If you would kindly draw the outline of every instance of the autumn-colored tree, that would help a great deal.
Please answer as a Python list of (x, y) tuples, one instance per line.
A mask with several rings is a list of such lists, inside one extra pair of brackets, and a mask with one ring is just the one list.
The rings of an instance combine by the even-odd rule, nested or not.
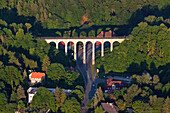
[(23, 88), (20, 84), (17, 90), (17, 98), (18, 100), (23, 99), (25, 99), (26, 98), (24, 89)]
[(163, 113), (170, 113), (170, 98), (168, 97), (167, 97), (164, 102), (163, 107)]
[(159, 81), (159, 76), (158, 75), (154, 75), (153, 78), (153, 84), (157, 84), (160, 80)]
[(42, 69), (43, 71), (47, 72), (47, 70), (50, 65), (50, 60), (48, 56), (46, 55), (43, 60)]
[(124, 111), (126, 107), (126, 102), (125, 102), (121, 99), (120, 99), (116, 101), (116, 103), (118, 107), (121, 111)]
[(57, 86), (54, 92), (54, 94), (56, 101), (56, 110), (60, 109), (58, 108), (64, 105), (63, 104), (65, 101), (67, 97), (65, 92), (59, 88)]
[(99, 101), (100, 102), (102, 100), (104, 100), (102, 88), (101, 90), (101, 87), (99, 87), (96, 92), (94, 98), (94, 107), (95, 109)]

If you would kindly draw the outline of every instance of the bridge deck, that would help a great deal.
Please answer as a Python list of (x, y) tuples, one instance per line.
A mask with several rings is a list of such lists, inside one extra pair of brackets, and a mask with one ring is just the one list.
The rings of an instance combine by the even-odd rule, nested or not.
[(116, 36), (114, 37), (38, 37), (36, 38), (45, 39), (127, 39), (127, 37), (123, 36)]

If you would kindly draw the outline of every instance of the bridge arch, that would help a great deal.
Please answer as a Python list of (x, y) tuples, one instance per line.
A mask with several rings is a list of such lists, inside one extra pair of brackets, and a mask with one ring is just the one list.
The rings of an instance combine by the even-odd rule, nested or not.
[(74, 47), (75, 49), (74, 44), (74, 42), (72, 41), (68, 41), (67, 46), (68, 55), (71, 55), (72, 56), (74, 52)]
[(52, 46), (56, 48), (56, 42), (52, 41), (48, 44), (50, 44)]
[[(67, 52), (66, 45), (67, 43), (63, 41), (58, 41), (60, 42), (56, 42), (56, 48), (63, 51), (63, 53), (64, 51), (67, 56)], [(57, 48), (57, 46), (58, 46), (58, 47)]]
[(114, 42), (113, 43), (113, 48), (114, 48), (120, 45), (120, 42), (116, 41)]
[[(112, 51), (111, 50), (111, 42), (107, 41), (105, 41), (104, 44), (104, 53)], [(107, 51), (107, 49), (110, 49), (110, 51)]]
[(89, 41), (90, 43), (91, 41), (92, 47), (92, 64), (95, 64), (95, 55), (96, 45), (99, 41), (100, 42), (98, 46), (101, 46), (101, 56), (104, 56), (104, 46), (105, 42), (109, 42), (110, 44), (110, 51), (114, 50), (113, 49), (113, 42), (117, 41), (117, 42), (121, 43), (122, 41), (126, 39), (126, 37), (121, 37), (115, 36), (113, 37), (104, 37), (106, 38), (100, 37), (40, 37), (40, 39), (45, 39), (47, 43), (54, 42), (56, 43), (56, 47), (58, 50), (58, 44), (59, 46), (61, 42), (62, 44), (62, 45), (65, 50), (65, 54), (67, 55), (67, 50), (68, 44), (73, 42), (74, 46), (74, 58), (76, 61), (77, 57), (77, 51), (79, 47), (78, 46), (80, 42), (82, 42), (81, 47), (83, 50), (83, 62), (85, 65), (86, 61), (86, 47)]

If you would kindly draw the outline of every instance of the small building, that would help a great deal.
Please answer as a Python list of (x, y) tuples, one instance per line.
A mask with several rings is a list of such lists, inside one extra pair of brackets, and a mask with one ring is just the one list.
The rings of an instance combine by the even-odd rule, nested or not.
[(29, 78), (31, 82), (31, 84), (40, 83), (41, 83), (42, 78), (46, 77), (45, 76), (45, 73), (37, 72), (32, 72), (29, 76)]
[(152, 75), (151, 77), (150, 73), (145, 70), (144, 70), (142, 74), (141, 75), (142, 78), (142, 75), (148, 75), (149, 79), (152, 80)]
[(106, 80), (105, 83), (105, 93), (111, 94), (109, 93), (111, 93), (115, 90), (120, 90), (126, 87), (128, 87), (128, 84), (127, 84), (122, 81), (114, 81), (114, 79), (112, 78), (110, 78)]
[(118, 107), (114, 105), (112, 104), (114, 103), (110, 103), (106, 102), (108, 103), (101, 103), (101, 106), (104, 112), (105, 113), (118, 113), (119, 111)]
[[(31, 103), (32, 100), (34, 95), (37, 93), (38, 88), (36, 87), (29, 87), (28, 91), (27, 89), (28, 97), (28, 103)], [(61, 89), (67, 94), (68, 94), (73, 90), (68, 89)], [(52, 92), (53, 94), (55, 90), (55, 89), (56, 88), (45, 88), (48, 90)]]

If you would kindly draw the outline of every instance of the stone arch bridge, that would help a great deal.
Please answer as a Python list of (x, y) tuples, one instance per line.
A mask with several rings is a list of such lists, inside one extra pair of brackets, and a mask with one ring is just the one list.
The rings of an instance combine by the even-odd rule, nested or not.
[(126, 37), (118, 36), (114, 36), (116, 37), (39, 37), (40, 39), (44, 39), (47, 43), (51, 43), (52, 42), (56, 43), (56, 49), (58, 49), (58, 45), (60, 42), (64, 42), (65, 44), (65, 53), (67, 56), (67, 46), (69, 42), (73, 42), (74, 44), (74, 58), (76, 61), (77, 57), (76, 59), (77, 55), (77, 46), (76, 46), (78, 42), (82, 42), (83, 44), (83, 62), (85, 65), (86, 61), (86, 43), (91, 42), (92, 44), (92, 63), (94, 66), (95, 62), (95, 43), (97, 42), (101, 42), (101, 56), (104, 56), (104, 44), (105, 42), (109, 42), (110, 44), (110, 51), (114, 50), (113, 49), (113, 43), (117, 41), (118, 42), (120, 43), (126, 39)]

